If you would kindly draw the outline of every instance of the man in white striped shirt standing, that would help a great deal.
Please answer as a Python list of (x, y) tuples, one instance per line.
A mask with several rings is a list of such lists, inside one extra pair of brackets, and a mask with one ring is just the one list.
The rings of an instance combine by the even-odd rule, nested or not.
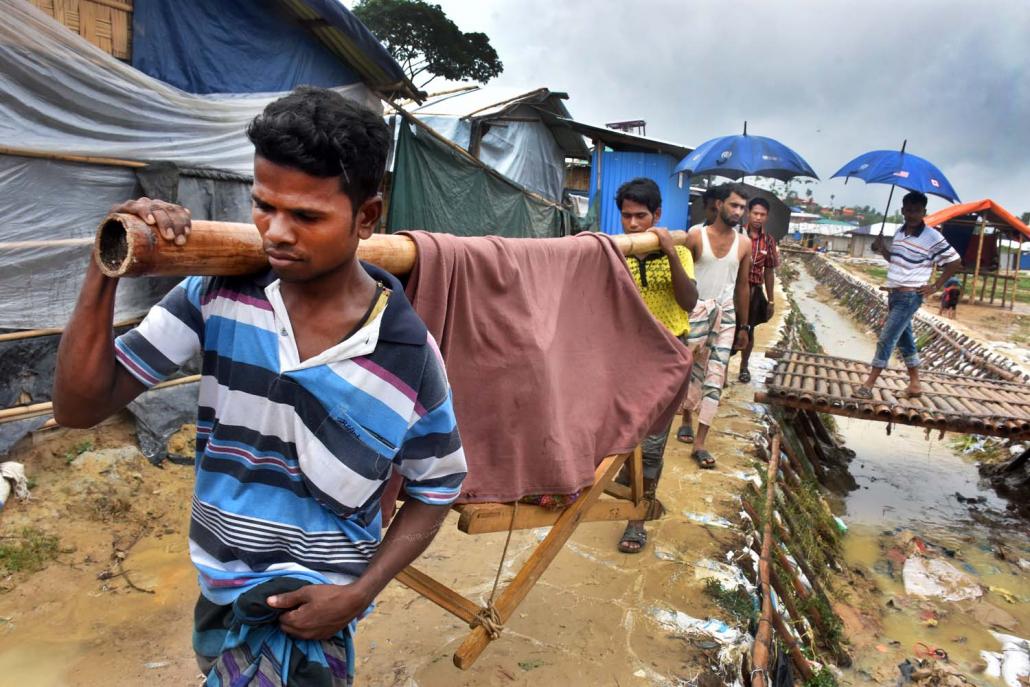
[[(905, 395), (908, 399), (919, 397), (921, 392), (918, 370), (920, 362), (911, 323), (924, 298), (940, 290), (942, 286), (961, 266), (960, 257), (937, 229), (926, 226), (923, 220), (926, 214), (927, 198), (923, 193), (912, 191), (904, 196), (902, 206), (904, 225), (895, 236), (891, 246), (885, 246), (881, 236), (872, 246), (889, 262), (886, 288), (889, 292), (887, 317), (878, 341), (871, 371), (862, 386), (853, 393), (856, 398), (871, 399), (876, 381), (888, 363), (891, 354), (897, 346), (907, 368), (910, 380)], [(941, 274), (931, 283), (934, 266), (941, 269)]]

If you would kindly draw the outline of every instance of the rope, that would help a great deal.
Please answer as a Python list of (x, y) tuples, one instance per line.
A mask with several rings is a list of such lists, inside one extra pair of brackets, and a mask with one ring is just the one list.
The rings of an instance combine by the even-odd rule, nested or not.
[(515, 501), (504, 546), (491, 592), (486, 606), (479, 610), (470, 624), (470, 629), (482, 625), (491, 641), (499, 638), (504, 626), (493, 603), (495, 595), (503, 569), (511, 539), (519, 501)]

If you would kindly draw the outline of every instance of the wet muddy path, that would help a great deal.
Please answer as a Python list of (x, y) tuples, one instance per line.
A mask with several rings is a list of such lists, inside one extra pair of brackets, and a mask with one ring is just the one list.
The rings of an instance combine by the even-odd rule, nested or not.
[[(1005, 502), (981, 483), (973, 460), (954, 447), (955, 437), (927, 436), (923, 429), (896, 425), (888, 437), (884, 424), (837, 416), (836, 427), (846, 446), (856, 452), (849, 469), (859, 487), (842, 498), (838, 506), (850, 530), (844, 540), (848, 566), (858, 569), (876, 585), (882, 625), (866, 639), (867, 647), (855, 651), (855, 666), (845, 674), (845, 684), (894, 684), (899, 674), (897, 664), (939, 648), (937, 662), (946, 654), (948, 663), (984, 686), (1006, 684), (982, 671), (987, 662), (980, 651), (1001, 652), (1002, 644), (991, 632), (1030, 637), (1030, 525), (1007, 514)], [(802, 268), (791, 292), (827, 353), (860, 360), (871, 360), (876, 337), (826, 300), (828, 293)], [(924, 593), (948, 596), (906, 594), (919, 587)]]

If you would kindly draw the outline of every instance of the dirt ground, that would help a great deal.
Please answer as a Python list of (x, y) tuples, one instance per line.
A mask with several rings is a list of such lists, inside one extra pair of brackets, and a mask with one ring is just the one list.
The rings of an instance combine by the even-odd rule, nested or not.
[[(650, 541), (642, 555), (624, 555), (615, 551), (622, 523), (589, 523), (581, 526), (510, 621), (503, 634), (467, 672), (454, 668), (450, 657), (469, 630), (459, 620), (395, 582), (378, 599), (376, 612), (360, 625), (357, 637), (358, 684), (422, 686), (566, 684), (631, 685), (673, 684), (694, 679), (716, 661), (714, 644), (697, 640), (667, 621), (676, 611), (698, 618), (725, 616), (704, 593), (699, 559), (718, 559), (739, 541), (738, 529), (699, 525), (684, 513), (707, 514), (738, 521), (738, 495), (754, 465), (750, 434), (758, 428), (758, 408), (751, 404), (753, 388), (734, 382), (728, 387), (710, 446), (720, 463), (715, 471), (702, 471), (689, 459), (689, 447), (671, 439), (659, 495), (669, 513), (649, 526)], [(169, 463), (154, 468), (136, 451), (130, 423), (123, 419), (86, 431), (59, 430), (41, 433), (15, 450), (10, 458), (24, 463), (34, 485), (31, 501), (9, 503), (0, 520), (0, 537), (16, 539), (24, 526), (36, 527), (59, 538), (57, 559), (35, 574), (18, 573), (0, 581), (0, 683), (32, 686), (183, 685), (199, 682), (190, 645), (192, 608), (196, 595), (195, 573), (188, 559), (187, 534), (193, 468)], [(416, 565), (477, 602), (487, 599), (500, 560), (505, 534), (469, 536), (456, 530), (455, 515)], [(510, 579), (545, 530), (515, 532), (501, 579)], [(759, 348), (774, 338), (775, 326), (760, 328)]]

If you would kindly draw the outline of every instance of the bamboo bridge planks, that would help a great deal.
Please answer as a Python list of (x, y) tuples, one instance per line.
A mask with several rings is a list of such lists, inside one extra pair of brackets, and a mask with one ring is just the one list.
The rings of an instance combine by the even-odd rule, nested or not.
[(786, 350), (766, 354), (779, 359), (766, 381), (768, 391), (755, 393), (755, 401), (837, 415), (950, 431), (1021, 439), (1030, 437), (1030, 385), (1011, 381), (976, 378), (964, 375), (921, 371), (922, 396), (914, 399), (905, 398), (903, 393), (908, 383), (908, 373), (902, 369), (886, 369), (879, 378), (871, 400), (857, 399), (853, 394), (869, 371), (869, 363), (825, 355)]

